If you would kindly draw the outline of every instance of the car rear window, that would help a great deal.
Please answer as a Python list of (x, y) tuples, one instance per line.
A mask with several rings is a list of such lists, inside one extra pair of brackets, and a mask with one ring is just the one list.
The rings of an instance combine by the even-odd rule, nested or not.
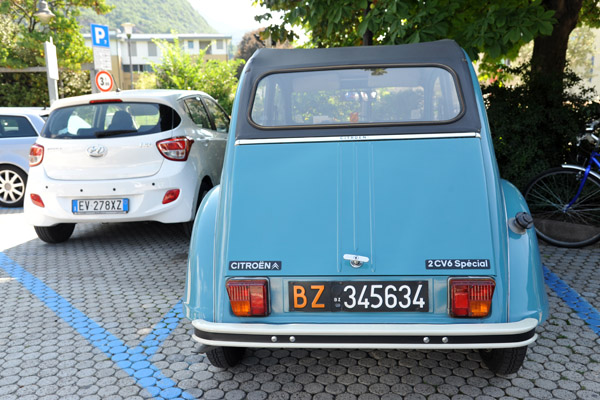
[(48, 138), (80, 139), (134, 136), (156, 133), (173, 129), (181, 123), (181, 118), (175, 110), (168, 106), (160, 104), (136, 102), (109, 102), (105, 103), (86, 104), (62, 108), (53, 111), (43, 129), (42, 136)]
[(321, 127), (327, 125), (373, 124), (416, 124), (449, 122), (459, 117), (463, 111), (461, 94), (454, 75), (449, 69), (437, 66), (411, 66), (409, 67), (379, 67), (286, 72), (270, 74), (260, 79), (255, 90), (250, 115), (251, 123), (260, 128), (289, 127)]

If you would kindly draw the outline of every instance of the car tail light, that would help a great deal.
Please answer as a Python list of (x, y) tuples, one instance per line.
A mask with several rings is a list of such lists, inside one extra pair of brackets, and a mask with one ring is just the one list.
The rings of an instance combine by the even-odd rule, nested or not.
[(172, 202), (176, 200), (178, 197), (180, 193), (180, 189), (173, 189), (166, 192), (163, 198), (162, 204), (167, 204)]
[(29, 158), (29, 166), (31, 167), (39, 165), (43, 161), (44, 151), (44, 147), (41, 145), (37, 144), (33, 144), (30, 149)]
[(484, 317), (488, 315), (491, 309), (491, 303), (495, 286), (494, 280), (490, 278), (478, 279), (460, 279), (450, 279), (449, 285), (450, 287), (450, 314), (454, 317)]
[(189, 155), (190, 150), (194, 141), (190, 138), (186, 137), (178, 137), (164, 140), (157, 142), (157, 146), (161, 154), (166, 158), (173, 161), (186, 161)]
[(257, 279), (245, 280), (231, 279), (227, 281), (226, 286), (229, 297), (232, 310), (234, 315), (242, 317), (251, 316), (266, 316), (269, 314), (268, 293), (268, 281), (265, 279)]
[(45, 206), (42, 200), (41, 196), (40, 196), (36, 194), (30, 194), (30, 197), (34, 205), (36, 205), (42, 208), (46, 207)]

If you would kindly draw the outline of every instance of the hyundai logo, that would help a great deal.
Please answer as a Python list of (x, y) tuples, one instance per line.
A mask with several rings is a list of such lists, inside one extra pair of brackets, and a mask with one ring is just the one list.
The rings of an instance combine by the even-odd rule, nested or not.
[(87, 148), (87, 152), (89, 156), (94, 157), (101, 157), (107, 154), (107, 148), (101, 145), (94, 145)]

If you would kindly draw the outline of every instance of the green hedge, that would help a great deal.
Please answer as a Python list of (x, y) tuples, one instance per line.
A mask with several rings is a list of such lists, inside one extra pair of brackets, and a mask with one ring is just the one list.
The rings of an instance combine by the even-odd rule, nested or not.
[(513, 183), (522, 190), (532, 178), (543, 170), (563, 164), (575, 162), (577, 137), (584, 131), (586, 122), (600, 117), (598, 103), (593, 103), (594, 91), (583, 87), (579, 78), (570, 72), (550, 80), (547, 76), (534, 76), (526, 67), (509, 71), (517, 76), (521, 83), (511, 87), (498, 82), (483, 88), (484, 96), (496, 154), (501, 176)]
[[(49, 106), (49, 99), (46, 72), (38, 73), (0, 73), (0, 107), (40, 107)], [(91, 85), (88, 71), (60, 71), (58, 84), (59, 98), (69, 97), (91, 93)]]

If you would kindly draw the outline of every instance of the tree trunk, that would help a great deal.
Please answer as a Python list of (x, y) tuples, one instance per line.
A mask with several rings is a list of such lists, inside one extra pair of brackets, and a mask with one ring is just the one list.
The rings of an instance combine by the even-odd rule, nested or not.
[(546, 9), (555, 11), (554, 17), (557, 21), (550, 36), (540, 36), (535, 39), (533, 53), (531, 60), (532, 72), (539, 74), (550, 76), (560, 76), (564, 71), (566, 63), (566, 58), (569, 36), (577, 24), (583, 0), (543, 0), (542, 4)]
[[(367, 28), (367, 29), (363, 35), (363, 41), (362, 45), (365, 46), (369, 46), (373, 45), (373, 32)], [(363, 17), (366, 18), (368, 13), (369, 13), (372, 2), (368, 1), (366, 9), (363, 12)]]

